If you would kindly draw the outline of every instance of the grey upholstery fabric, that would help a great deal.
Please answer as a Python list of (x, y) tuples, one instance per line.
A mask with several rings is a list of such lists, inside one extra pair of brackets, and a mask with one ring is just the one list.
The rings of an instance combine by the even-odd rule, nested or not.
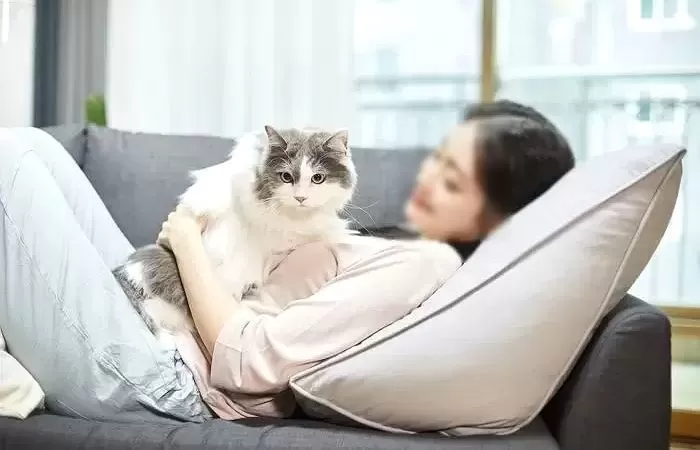
[(604, 320), (566, 382), (544, 410), (543, 415), (554, 435), (565, 450), (609, 449), (664, 450), (669, 449), (671, 408), (671, 328), (668, 318), (658, 309), (628, 294)]
[(43, 130), (50, 134), (59, 142), (63, 145), (80, 167), (83, 168), (85, 155), (87, 150), (87, 132), (82, 125), (74, 124), (76, 125), (67, 125), (43, 128)]
[(351, 216), (351, 221), (356, 228), (378, 228), (394, 226), (404, 221), (404, 205), (410, 194), (415, 182), (415, 176), (422, 161), (428, 152), (426, 149), (374, 149), (354, 148), (351, 153), (359, 176), (357, 189), (349, 207), (347, 211)]
[(215, 164), (224, 160), (230, 152), (235, 141), (213, 137), (183, 136), (166, 136), (124, 132), (90, 125), (87, 140), (88, 146), (83, 169), (117, 223), (131, 243), (136, 247), (154, 242), (164, 220), (176, 204), (177, 196), (183, 192), (189, 184), (189, 171)]
[(482, 437), (456, 438), (433, 435), (396, 435), (369, 430), (338, 427), (317, 422), (292, 420), (280, 421), (261, 419), (228, 422), (217, 420), (202, 424), (189, 424), (178, 426), (152, 426), (141, 424), (126, 425), (92, 422), (49, 415), (38, 415), (23, 422), (10, 419), (0, 419), (0, 448), (35, 450), (71, 450), (76, 448), (114, 450), (131, 449), (135, 450), (176, 449), (239, 450), (249, 449), (272, 450), (305, 449), (330, 450), (336, 449), (433, 450), (437, 449), (474, 450), (557, 450), (558, 446), (540, 419), (514, 435), (505, 437), (486, 436)]

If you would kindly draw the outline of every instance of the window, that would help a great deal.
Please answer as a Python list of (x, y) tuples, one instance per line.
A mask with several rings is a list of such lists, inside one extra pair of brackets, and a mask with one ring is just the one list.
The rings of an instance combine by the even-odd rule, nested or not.
[(628, 25), (631, 30), (641, 32), (680, 31), (686, 31), (695, 27), (695, 20), (690, 16), (688, 8), (688, 0), (628, 0)]
[(437, 3), (423, 0), (357, 0), (355, 4), (354, 37), (355, 57), (354, 61), (357, 114), (353, 140), (359, 146), (394, 149), (435, 146), (440, 142), (446, 130), (458, 121), (466, 104), (477, 99), (479, 94), (481, 1), (475, 0), (441, 0)]
[(375, 73), (381, 76), (396, 76), (399, 70), (399, 63), (398, 54), (395, 50), (388, 48), (381, 48), (375, 51), (374, 57)]
[(640, 0), (640, 13), (639, 15), (641, 19), (654, 19), (654, 6), (655, 0)]
[(666, 139), (677, 140), (682, 137), (686, 124), (687, 114), (685, 102), (687, 95), (686, 87), (682, 84), (664, 83), (655, 83), (632, 86), (627, 93), (628, 102), (625, 109), (628, 115), (628, 135), (631, 140), (641, 141), (652, 139)]

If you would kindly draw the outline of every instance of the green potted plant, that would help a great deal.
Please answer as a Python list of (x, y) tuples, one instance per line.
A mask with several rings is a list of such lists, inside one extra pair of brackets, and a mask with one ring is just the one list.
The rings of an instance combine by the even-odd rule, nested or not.
[(87, 123), (105, 127), (107, 126), (107, 116), (105, 100), (103, 95), (99, 94), (90, 94), (85, 103), (85, 115)]

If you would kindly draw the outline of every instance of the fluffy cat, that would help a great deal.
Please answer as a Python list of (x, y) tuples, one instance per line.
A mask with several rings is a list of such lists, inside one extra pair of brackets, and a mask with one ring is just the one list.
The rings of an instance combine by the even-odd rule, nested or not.
[[(264, 283), (264, 262), (272, 253), (288, 251), (304, 243), (320, 240), (331, 242), (347, 232), (346, 222), (338, 215), (350, 199), (356, 184), (356, 173), (347, 144), (347, 131), (330, 132), (312, 129), (275, 129), (266, 125), (264, 132), (247, 134), (240, 139), (225, 162), (193, 172), (194, 183), (180, 196), (180, 202), (208, 220), (202, 236), (204, 245), (218, 275), (233, 297), (240, 299)], [(194, 329), (185, 294), (173, 253), (162, 245), (150, 245), (135, 250), (124, 264), (112, 270), (124, 291), (151, 331), (157, 335), (163, 330), (174, 332)]]

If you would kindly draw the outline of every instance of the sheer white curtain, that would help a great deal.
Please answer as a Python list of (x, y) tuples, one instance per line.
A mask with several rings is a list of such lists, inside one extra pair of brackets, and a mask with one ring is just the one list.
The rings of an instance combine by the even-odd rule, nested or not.
[(268, 123), (278, 126), (314, 126), (349, 127), (352, 119), (352, 91), (353, 1), (303, 0), (119, 0), (110, 2), (107, 83), (108, 120), (111, 127), (136, 131), (233, 136)]
[(35, 0), (0, 0), (0, 127), (23, 126), (32, 125), (34, 92), (33, 79), (34, 64), (33, 51), (35, 44)]

